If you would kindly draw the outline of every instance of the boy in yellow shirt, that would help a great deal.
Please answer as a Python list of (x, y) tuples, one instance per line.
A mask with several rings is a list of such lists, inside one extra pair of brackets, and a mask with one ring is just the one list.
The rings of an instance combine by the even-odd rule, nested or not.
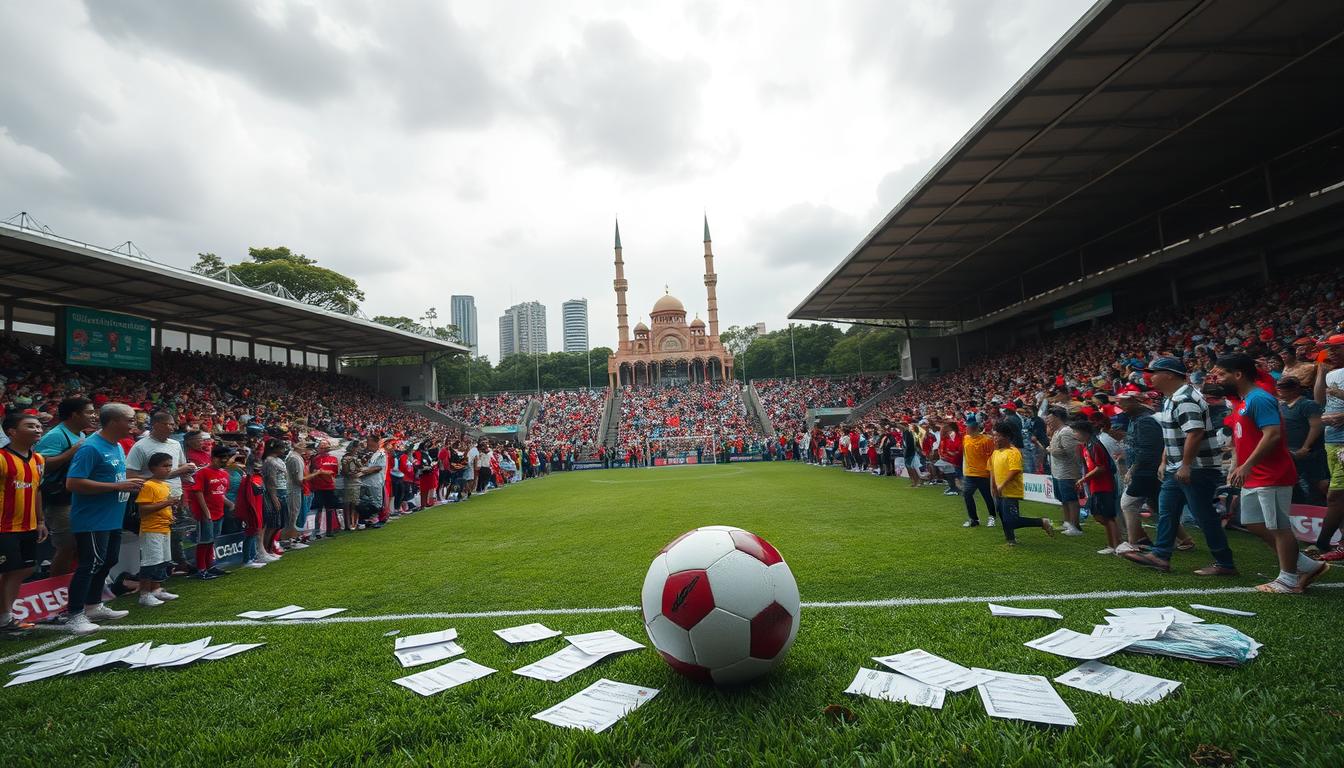
[(178, 499), (172, 496), (172, 490), (166, 480), (173, 470), (173, 457), (166, 453), (155, 453), (149, 457), (146, 466), (152, 475), (141, 488), (136, 498), (140, 516), (139, 543), (140, 562), (139, 583), (139, 604), (148, 607), (161, 606), (164, 601), (176, 599), (177, 595), (165, 591), (162, 586), (167, 577), (171, 560), (171, 528), (173, 521), (173, 507)]
[(978, 491), (984, 500), (988, 517), (988, 525), (993, 528), (996, 518), (996, 511), (992, 498), (990, 482), (989, 461), (995, 446), (992, 438), (983, 433), (983, 426), (978, 415), (971, 415), (966, 420), (966, 432), (962, 439), (962, 475), (964, 479), (962, 493), (968, 518), (962, 527), (977, 527), (979, 523), (976, 508), (975, 495)]
[(994, 496), (996, 500), (995, 504), (1007, 543), (1012, 546), (1016, 544), (1015, 529), (1027, 527), (1040, 527), (1050, 536), (1054, 536), (1055, 532), (1049, 520), (1045, 518), (1028, 518), (1019, 516), (1019, 506), (1024, 494), (1022, 454), (1014, 442), (1020, 431), (1004, 420), (995, 425), (993, 439), (996, 448), (990, 456), (990, 478)]

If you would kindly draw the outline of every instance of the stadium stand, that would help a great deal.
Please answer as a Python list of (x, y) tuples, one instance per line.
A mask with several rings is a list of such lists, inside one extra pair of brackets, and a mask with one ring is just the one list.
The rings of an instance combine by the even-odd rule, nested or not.
[(501, 393), (483, 394), (455, 399), (444, 402), (430, 403), (432, 407), (450, 417), (468, 425), (479, 426), (516, 426), (522, 418), (532, 397), (531, 395), (518, 395), (505, 392)]
[(878, 379), (866, 376), (842, 377), (811, 377), (800, 379), (764, 379), (752, 381), (766, 414), (777, 434), (797, 435), (808, 428), (805, 418), (808, 408), (853, 408), (873, 394), (889, 386), (896, 377), (889, 375)]
[(763, 437), (749, 418), (742, 397), (742, 386), (735, 381), (694, 384), (668, 385), (637, 389), (626, 387), (622, 389), (619, 434), (620, 447), (624, 450), (641, 446), (645, 440), (696, 435), (713, 435), (749, 443), (758, 441)]

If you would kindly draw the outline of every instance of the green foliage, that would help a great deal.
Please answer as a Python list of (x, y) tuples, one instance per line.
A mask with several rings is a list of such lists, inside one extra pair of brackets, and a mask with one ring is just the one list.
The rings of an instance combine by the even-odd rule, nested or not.
[(245, 285), (256, 287), (268, 283), (274, 283), (283, 287), (299, 301), (327, 309), (348, 313), (354, 312), (365, 297), (355, 280), (330, 269), (318, 266), (316, 260), (292, 251), (287, 246), (262, 248), (249, 248), (249, 260), (230, 266), (214, 253), (199, 253), (197, 262), (190, 270), (199, 274), (214, 274), (227, 267), (233, 275)]
[(536, 391), (539, 374), (541, 390), (567, 389), (589, 386), (589, 363), (591, 363), (591, 385), (599, 388), (607, 385), (607, 361), (613, 350), (606, 347), (596, 347), (585, 353), (554, 352), (542, 355), (514, 354), (492, 367), (485, 357), (478, 358), (470, 367), (472, 378), (469, 391), (466, 375), (469, 365), (460, 357), (444, 361), (439, 370), (438, 378), (441, 397), (445, 398), (470, 392), (499, 391)]
[(202, 275), (211, 276), (225, 269), (227, 265), (222, 258), (213, 253), (207, 252), (202, 253), (198, 253), (198, 261), (189, 269), (194, 273)]

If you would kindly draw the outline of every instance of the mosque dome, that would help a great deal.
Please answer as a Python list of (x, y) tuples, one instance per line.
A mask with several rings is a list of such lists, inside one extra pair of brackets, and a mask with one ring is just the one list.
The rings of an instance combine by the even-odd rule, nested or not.
[(652, 310), (653, 314), (664, 312), (678, 312), (684, 314), (686, 310), (681, 301), (669, 294), (660, 298), (655, 304)]

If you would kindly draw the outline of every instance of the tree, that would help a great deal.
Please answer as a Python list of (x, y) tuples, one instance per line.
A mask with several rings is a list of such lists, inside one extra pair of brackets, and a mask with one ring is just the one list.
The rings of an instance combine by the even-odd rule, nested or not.
[(730, 327), (720, 335), (720, 340), (726, 349), (733, 354), (738, 368), (743, 372), (743, 380), (746, 381), (746, 366), (744, 356), (757, 336), (756, 326), (748, 326), (744, 327), (735, 325)]
[(208, 252), (198, 253), (198, 262), (190, 268), (190, 271), (197, 274), (208, 276), (212, 276), (225, 269), (227, 265), (222, 258), (213, 253)]

